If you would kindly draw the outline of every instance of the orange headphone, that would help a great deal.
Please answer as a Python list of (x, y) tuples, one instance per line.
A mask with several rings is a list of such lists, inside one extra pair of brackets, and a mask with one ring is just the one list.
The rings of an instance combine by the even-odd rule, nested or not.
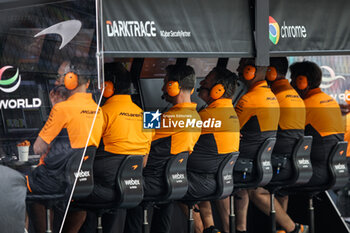
[(277, 77), (277, 71), (275, 67), (271, 66), (269, 66), (266, 73), (266, 80), (270, 81), (271, 82), (275, 81)]
[(210, 97), (215, 100), (221, 98), (225, 92), (225, 89), (223, 85), (221, 84), (217, 84), (213, 86), (210, 91)]
[[(168, 83), (167, 81), (166, 87), (166, 91), (169, 96), (173, 97), (177, 96), (180, 92), (181, 87), (179, 85), (178, 81), (169, 81)], [(194, 92), (194, 87), (191, 91), (191, 96)]]
[(166, 87), (166, 91), (169, 96), (173, 97), (177, 96), (180, 92), (180, 87), (178, 81), (169, 81), (168, 83), (167, 81)]
[(255, 67), (251, 65), (248, 65), (244, 67), (243, 72), (243, 76), (245, 80), (251, 80), (255, 78), (256, 71), (256, 67)]
[(308, 86), (308, 81), (307, 77), (303, 75), (299, 75), (298, 77), (297, 75), (296, 81), (296, 85), (299, 90), (305, 90)]
[(105, 83), (105, 87), (103, 95), (103, 97), (107, 98), (111, 97), (114, 93), (115, 89), (113, 83), (110, 81), (106, 81)]
[(74, 72), (71, 71), (71, 72), (66, 73), (64, 77), (64, 83), (65, 87), (69, 90), (73, 90), (78, 87), (79, 83), (78, 75)]

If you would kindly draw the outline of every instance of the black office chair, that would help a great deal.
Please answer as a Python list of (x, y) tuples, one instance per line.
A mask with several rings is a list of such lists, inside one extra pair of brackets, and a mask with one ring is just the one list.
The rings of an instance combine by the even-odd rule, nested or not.
[(334, 190), (338, 190), (345, 186), (348, 182), (349, 178), (348, 169), (346, 161), (347, 142), (343, 141), (339, 141), (333, 148), (328, 158), (328, 171), (329, 175), (328, 180), (325, 184), (316, 186), (300, 186), (287, 188), (286, 191), (290, 193), (307, 194), (309, 198), (309, 233), (315, 233), (314, 216), (313, 197), (322, 192), (330, 189)]
[(99, 203), (90, 203), (82, 201), (75, 202), (74, 205), (75, 208), (83, 209), (92, 211), (96, 213), (98, 218), (97, 231), (99, 233), (103, 233), (102, 222), (102, 215), (107, 212), (111, 212), (115, 211), (120, 208), (131, 208), (135, 207), (140, 204), (143, 198), (143, 179), (142, 175), (143, 165), (143, 155), (129, 155), (124, 158), (118, 170), (116, 178), (116, 199), (111, 202)]
[[(312, 168), (311, 163), (310, 156), (312, 141), (312, 136), (302, 136), (298, 141), (295, 146), (291, 155), (291, 164), (292, 170), (289, 178), (285, 180), (272, 181), (265, 187), (270, 193), (270, 222), (271, 232), (274, 233), (276, 232), (276, 226), (275, 213), (276, 215), (274, 204), (274, 196), (277, 191), (283, 187), (294, 185), (299, 185), (307, 183), (310, 179), (312, 175)], [(281, 168), (283, 161), (275, 164), (278, 166), (274, 169), (277, 173), (273, 175), (278, 175), (277, 170), (278, 172)]]
[(36, 202), (40, 203), (44, 205), (46, 210), (46, 233), (52, 233), (50, 219), (50, 210), (57, 202), (65, 200), (70, 196), (75, 177), (75, 176), (79, 176), (73, 198), (81, 198), (87, 196), (91, 193), (93, 186), (92, 172), (94, 158), (96, 153), (96, 147), (88, 147), (85, 154), (83, 163), (81, 169), (79, 173), (77, 172), (80, 161), (81, 161), (83, 150), (78, 150), (72, 154), (67, 163), (65, 170), (67, 181), (67, 185), (66, 189), (64, 193), (50, 194), (28, 194), (25, 200), (29, 203)]
[(216, 176), (216, 181), (217, 185), (215, 193), (211, 195), (206, 197), (193, 199), (187, 198), (183, 201), (187, 204), (189, 212), (188, 225), (188, 233), (193, 233), (194, 231), (193, 207), (197, 202), (204, 201), (209, 201), (222, 199), (228, 197), (233, 191), (234, 186), (233, 179), (233, 168), (240, 152), (234, 152), (227, 155), (220, 164)]
[[(268, 184), (272, 178), (273, 171), (271, 163), (271, 154), (273, 150), (276, 140), (276, 138), (267, 138), (261, 146), (258, 152), (255, 162), (255, 166), (249, 161), (245, 161), (244, 163), (240, 163), (242, 167), (239, 170), (240, 173), (248, 172), (253, 167), (255, 168), (255, 176), (253, 180), (249, 182), (243, 183), (235, 183), (234, 187), (234, 191), (230, 197), (230, 214), (229, 218), (230, 228), (230, 233), (236, 233), (235, 226), (234, 201), (234, 195), (237, 190), (242, 189), (246, 189), (260, 187), (264, 186)], [(240, 159), (238, 158), (236, 166)], [(234, 173), (238, 171), (234, 169)]]
[(145, 196), (142, 204), (143, 208), (144, 216), (142, 232), (145, 233), (149, 233), (150, 230), (148, 220), (148, 208), (155, 203), (163, 203), (170, 202), (175, 200), (179, 200), (184, 197), (187, 192), (188, 187), (187, 172), (186, 168), (187, 166), (187, 162), (189, 154), (188, 152), (183, 152), (169, 159), (166, 165), (165, 173), (166, 181), (166, 191), (163, 195), (159, 196)]

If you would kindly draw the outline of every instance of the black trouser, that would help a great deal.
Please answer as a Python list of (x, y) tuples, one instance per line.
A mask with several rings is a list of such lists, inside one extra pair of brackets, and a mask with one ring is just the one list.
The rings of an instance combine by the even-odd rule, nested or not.
[[(174, 205), (171, 201), (171, 203), (156, 205), (153, 210), (153, 215), (151, 224), (151, 228), (150, 233), (166, 233), (170, 232), (171, 224), (172, 217), (174, 209)], [(126, 222), (125, 223), (124, 233), (142, 233), (143, 213), (143, 206), (138, 206), (134, 208), (127, 210)]]
[[(165, 165), (169, 158), (159, 158), (150, 156), (148, 160), (147, 165), (143, 171), (144, 179), (144, 185), (143, 183), (145, 197), (154, 197), (155, 201), (159, 196), (163, 195), (166, 189), (166, 183), (164, 173)], [(170, 232), (171, 220), (173, 213), (174, 208), (172, 203), (168, 204), (157, 205), (154, 210), (151, 227), (151, 233), (166, 233)], [(126, 222), (124, 232), (127, 233), (138, 233), (142, 232), (143, 212), (143, 208), (140, 206), (132, 209), (127, 210)]]

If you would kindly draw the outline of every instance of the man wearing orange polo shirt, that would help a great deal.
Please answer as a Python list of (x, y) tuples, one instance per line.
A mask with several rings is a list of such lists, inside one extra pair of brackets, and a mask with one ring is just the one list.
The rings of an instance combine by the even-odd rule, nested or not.
[[(175, 126), (172, 124), (161, 125), (161, 128), (155, 130), (155, 134), (152, 140), (151, 149), (146, 166), (143, 171), (144, 181), (144, 197), (162, 195), (166, 190), (165, 186), (166, 182), (164, 174), (167, 161), (173, 157), (180, 153), (191, 153), (200, 135), (200, 128)], [(174, 106), (161, 116), (167, 122), (171, 121), (176, 122), (191, 120), (200, 121), (200, 117), (196, 110), (196, 104), (191, 102), (191, 92), (195, 85), (195, 74), (192, 67), (184, 65), (171, 65), (166, 68), (166, 75), (164, 79), (164, 84), (162, 90), (166, 100)], [(170, 231), (171, 219), (173, 211), (173, 203), (160, 205), (159, 208), (154, 208), (151, 229), (151, 233), (159, 232), (166, 233)], [(141, 206), (128, 210), (124, 233), (137, 233), (141, 232), (142, 220), (143, 213)]]
[[(292, 174), (292, 164), (291, 157), (292, 151), (298, 139), (299, 139), (304, 135), (305, 117), (305, 106), (303, 101), (298, 94), (285, 77), (288, 70), (288, 61), (286, 57), (274, 57), (270, 59), (270, 65), (269, 69), (276, 69), (276, 77), (271, 84), (271, 89), (278, 101), (280, 106), (280, 118), (278, 123), (277, 140), (271, 157), (273, 166), (276, 160), (282, 164), (281, 167), (273, 167), (274, 171), (272, 181), (280, 181), (288, 179)], [(283, 210), (287, 210), (288, 196), (278, 196), (275, 201), (276, 221), (282, 227), (290, 231), (296, 229), (302, 228), (306, 230), (308, 226), (302, 226), (298, 223), (294, 223), (290, 217)], [(252, 202), (265, 213), (269, 215), (270, 205), (270, 199), (269, 192), (263, 188), (259, 188), (249, 193), (249, 197)], [(283, 164), (281, 160), (286, 162)]]
[[(90, 80), (83, 74), (86, 74), (86, 67), (79, 63), (70, 65), (69, 69), (65, 75), (67, 80), (65, 87), (69, 89), (70, 95), (67, 100), (55, 104), (46, 123), (40, 132), (33, 146), (34, 153), (42, 155), (41, 163), (27, 178), (28, 192), (35, 194), (50, 194), (65, 193), (67, 186), (65, 172), (65, 167), (70, 156), (77, 151), (81, 151), (82, 157), (85, 146), (91, 146), (98, 147), (101, 139), (103, 120), (102, 111), (94, 101), (91, 93), (86, 93)], [(38, 207), (35, 211), (37, 214), (44, 213), (44, 208)], [(44, 221), (43, 215), (33, 219)], [(39, 222), (37, 227), (44, 227), (45, 225)], [(80, 223), (75, 226), (80, 229)], [(43, 231), (37, 230), (39, 232)]]
[[(248, 174), (245, 176), (243, 172), (237, 170), (237, 165), (242, 158), (253, 162), (257, 155), (259, 149), (266, 139), (272, 137), (276, 137), (276, 133), (278, 128), (278, 123), (280, 115), (279, 106), (277, 99), (268, 86), (267, 82), (265, 81), (266, 67), (256, 67), (254, 59), (246, 58), (241, 58), (238, 69), (237, 69), (239, 76), (250, 90), (240, 99), (235, 109), (239, 119), (241, 130), (241, 138), (239, 151), (241, 151), (234, 169), (234, 183), (244, 183), (254, 178), (254, 174)], [(246, 232), (247, 228), (247, 214), (249, 201), (248, 190), (241, 190), (236, 193), (240, 197), (235, 199), (236, 217), (236, 228), (238, 233)]]
[(309, 135), (313, 136), (312, 148), (310, 156), (313, 170), (313, 174), (307, 186), (312, 186), (321, 185), (328, 181), (327, 163), (330, 152), (335, 144), (339, 141), (344, 140), (344, 133), (345, 129), (340, 108), (337, 102), (330, 96), (321, 91), (320, 86), (322, 79), (322, 72), (318, 65), (309, 61), (295, 63), (290, 66), (291, 76), (291, 84), (298, 92), (301, 97), (304, 101), (306, 109), (305, 135)]

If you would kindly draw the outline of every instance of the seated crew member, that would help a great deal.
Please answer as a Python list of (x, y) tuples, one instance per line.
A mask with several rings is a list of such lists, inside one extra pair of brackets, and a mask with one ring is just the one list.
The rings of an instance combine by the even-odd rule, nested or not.
[[(239, 76), (248, 87), (248, 91), (239, 101), (235, 109), (239, 118), (241, 138), (239, 150), (240, 154), (238, 160), (242, 158), (252, 160), (254, 165), (254, 160), (260, 147), (267, 138), (276, 137), (276, 133), (278, 128), (278, 123), (280, 114), (278, 101), (268, 86), (265, 80), (266, 67), (256, 67), (254, 59), (250, 58), (242, 58), (237, 69)], [(249, 199), (247, 190), (241, 190), (236, 193), (240, 197), (235, 199), (236, 225), (237, 233), (246, 232), (247, 213), (248, 209)], [(249, 174), (245, 177), (243, 177), (243, 172), (236, 171), (238, 161), (237, 160), (234, 171), (234, 183), (243, 183), (252, 180), (255, 173)], [(254, 168), (251, 170), (254, 172)]]
[(337, 102), (330, 96), (321, 91), (320, 86), (322, 78), (322, 72), (318, 65), (309, 61), (295, 63), (290, 66), (291, 76), (291, 84), (298, 92), (301, 97), (304, 101), (306, 109), (305, 135), (309, 135), (313, 136), (313, 139), (310, 156), (313, 170), (313, 174), (309, 182), (304, 186), (315, 186), (325, 184), (328, 180), (327, 163), (329, 155), (336, 142), (344, 140), (344, 126), (340, 108)]
[[(288, 61), (286, 57), (275, 57), (270, 59), (270, 67), (268, 67), (267, 75), (267, 80), (271, 82), (271, 89), (278, 101), (280, 106), (280, 116), (278, 125), (277, 138), (275, 146), (272, 155), (272, 162), (277, 159), (287, 159), (285, 163), (278, 172), (274, 166), (274, 174), (272, 180), (273, 181), (287, 180), (291, 175), (291, 163), (290, 158), (293, 149), (298, 139), (304, 135), (305, 117), (305, 106), (301, 98), (285, 77), (288, 70)], [(287, 208), (288, 196), (282, 197), (277, 196), (275, 201), (276, 221), (285, 229), (289, 232), (305, 232), (307, 227), (294, 223), (285, 212)], [(269, 214), (270, 208), (270, 199), (269, 192), (265, 189), (260, 187), (255, 190), (251, 190), (249, 193), (249, 199), (266, 214)]]
[[(160, 129), (156, 129), (152, 141), (150, 152), (146, 166), (143, 171), (144, 181), (144, 197), (151, 196), (151, 197), (163, 195), (166, 190), (164, 173), (167, 161), (174, 156), (182, 152), (187, 152), (191, 153), (195, 144), (200, 136), (200, 128), (190, 127), (181, 127), (166, 123), (168, 128), (161, 122)], [(195, 85), (195, 73), (192, 67), (184, 65), (169, 65), (166, 69), (166, 75), (164, 78), (164, 84), (162, 88), (166, 101), (174, 105), (165, 113), (161, 115), (165, 122), (177, 122), (191, 120), (199, 121), (200, 117), (196, 110), (196, 104), (191, 102), (191, 92)], [(173, 203), (159, 205), (154, 211), (151, 228), (151, 233), (158, 232), (166, 233), (170, 231), (171, 219), (173, 211)], [(141, 206), (128, 210), (124, 232), (127, 233), (137, 233), (141, 232), (143, 213)]]
[[(188, 160), (187, 169), (188, 173), (189, 187), (187, 194), (188, 197), (196, 199), (214, 194), (216, 190), (216, 176), (218, 168), (223, 159), (227, 155), (238, 151), (239, 147), (239, 122), (235, 111), (232, 104), (232, 99), (235, 89), (237, 77), (234, 73), (226, 69), (216, 67), (200, 82), (200, 86), (198, 96), (205, 101), (208, 105), (205, 109), (201, 110), (199, 114), (203, 122), (211, 118), (222, 122), (220, 128), (208, 128), (202, 127), (202, 133), (194, 148), (194, 150)], [(195, 217), (196, 232), (212, 233), (219, 232), (214, 226), (210, 202), (205, 201), (198, 204), (200, 211), (200, 217)], [(228, 212), (223, 216), (228, 223)]]
[[(33, 146), (34, 153), (42, 155), (46, 154), (46, 156), (42, 156), (42, 162), (27, 178), (28, 193), (37, 194), (51, 194), (64, 193), (66, 190), (66, 183), (65, 170), (66, 164), (70, 156), (79, 149), (83, 153), (85, 146), (98, 146), (101, 139), (103, 120), (102, 111), (92, 99), (92, 95), (86, 92), (90, 81), (83, 74), (85, 67), (80, 64), (71, 64), (69, 71), (65, 76), (65, 86), (70, 92), (70, 97), (66, 100), (59, 103), (55, 104), (45, 125), (40, 132)], [(45, 221), (44, 214), (44, 206), (37, 204), (33, 212), (40, 217), (32, 218), (38, 221), (37, 227), (45, 227), (45, 223), (39, 221)], [(80, 227), (77, 221), (76, 232)], [(37, 232), (45, 232), (41, 229), (37, 229)], [(95, 115), (96, 117), (94, 125), (92, 125)], [(78, 212), (73, 215), (77, 216), (81, 213)], [(92, 126), (93, 128), (90, 136), (90, 130)]]
[[(103, 150), (99, 150), (94, 161), (94, 187), (92, 195), (81, 201), (101, 203), (112, 202), (117, 199), (115, 192), (116, 176), (121, 163), (127, 155), (145, 155), (145, 159), (149, 152), (152, 138), (152, 130), (143, 129), (143, 110), (131, 101), (131, 79), (130, 74), (121, 63), (111, 63), (105, 64), (106, 78), (113, 81), (106, 81), (106, 85), (103, 97), (108, 98), (102, 107), (104, 119), (102, 139), (104, 145)], [(108, 226), (109, 228), (115, 217), (116, 216), (108, 216)]]

